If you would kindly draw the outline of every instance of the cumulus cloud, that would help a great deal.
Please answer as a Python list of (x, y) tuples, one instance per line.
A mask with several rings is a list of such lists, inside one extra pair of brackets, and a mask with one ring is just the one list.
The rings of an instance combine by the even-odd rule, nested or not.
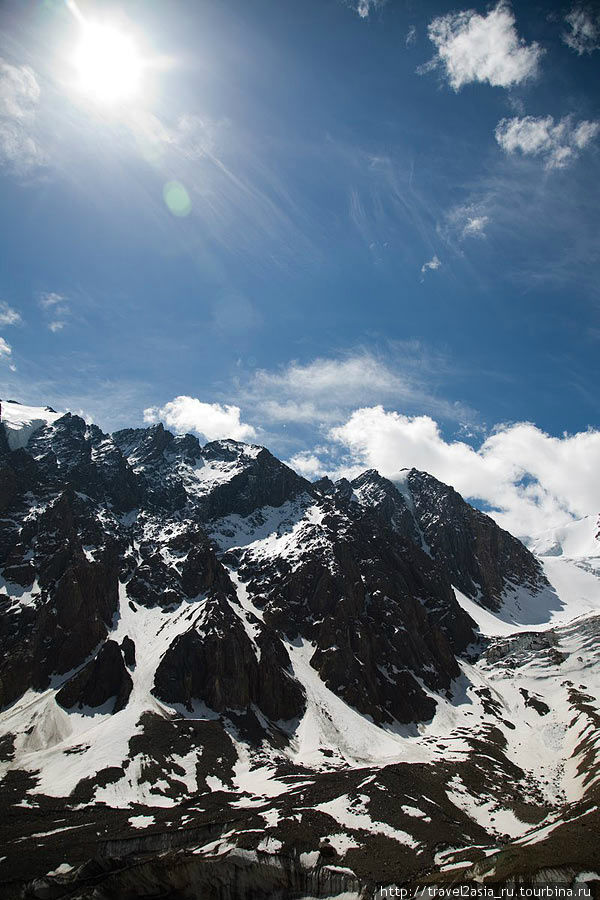
[(286, 463), (299, 474), (310, 480), (318, 479), (327, 473), (327, 468), (323, 461), (314, 453), (310, 451), (301, 451), (290, 458)]
[(579, 55), (590, 53), (600, 48), (600, 11), (584, 4), (576, 4), (565, 17), (567, 29), (562, 36), (564, 42)]
[(20, 313), (11, 307), (5, 302), (0, 302), (0, 325), (19, 325), (22, 321)]
[(34, 71), (29, 66), (14, 66), (0, 58), (0, 166), (18, 174), (25, 174), (45, 164), (46, 157), (35, 135), (36, 113), (40, 95), (40, 89)]
[(421, 68), (420, 73), (436, 68), (441, 69), (453, 89), (458, 92), (465, 84), (479, 82), (506, 88), (519, 84), (536, 74), (543, 49), (535, 42), (529, 45), (517, 34), (514, 15), (509, 5), (501, 0), (487, 15), (482, 15), (473, 10), (452, 13), (433, 19), (428, 28), (429, 37), (437, 49), (436, 56), (426, 66)]
[(429, 270), (435, 271), (441, 267), (441, 262), (437, 256), (438, 255), (434, 255), (432, 259), (422, 265), (421, 269), (421, 273), (424, 274)]
[(511, 154), (517, 151), (526, 156), (539, 156), (545, 161), (546, 169), (564, 168), (576, 159), (579, 154), (597, 135), (600, 130), (600, 122), (583, 120), (576, 125), (570, 115), (555, 123), (553, 116), (539, 117), (527, 116), (522, 118), (516, 117), (501, 119), (495, 130), (495, 136), (498, 143), (505, 152)]
[[(597, 477), (600, 461), (600, 430), (590, 430), (572, 435), (550, 436), (529, 422), (498, 426), (477, 448), (460, 440), (445, 440), (437, 423), (429, 416), (409, 416), (387, 411), (381, 406), (356, 409), (344, 424), (331, 429), (330, 436), (349, 453), (354, 466), (375, 468), (387, 477), (393, 477), (401, 468), (412, 467), (427, 471), (444, 482), (454, 486), (464, 497), (490, 505), (491, 513), (501, 526), (520, 536), (533, 535), (545, 529), (600, 510), (600, 482)], [(317, 470), (318, 459), (311, 464)]]
[(161, 407), (151, 407), (144, 410), (144, 421), (152, 424), (161, 421), (178, 433), (195, 432), (203, 436), (209, 441), (228, 438), (243, 441), (255, 439), (257, 433), (254, 427), (241, 421), (241, 409), (233, 405), (222, 405), (218, 403), (206, 403), (196, 398), (180, 395)]
[(9, 358), (12, 354), (12, 349), (8, 343), (6, 342), (4, 338), (0, 337), (0, 360)]

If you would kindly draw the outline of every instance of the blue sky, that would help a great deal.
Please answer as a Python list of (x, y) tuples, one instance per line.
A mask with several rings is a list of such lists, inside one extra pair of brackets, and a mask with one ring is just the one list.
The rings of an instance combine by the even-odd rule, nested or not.
[[(599, 461), (600, 273), (598, 185), (600, 170), (600, 12), (597, 4), (388, 2), (328, 0), (185, 0), (66, 4), (60, 0), (5, 0), (0, 10), (0, 185), (4, 223), (0, 273), (1, 396), (81, 411), (106, 429), (157, 421), (210, 438), (229, 436), (261, 441), (310, 477), (376, 465), (386, 473), (413, 464), (433, 471), (498, 513), (499, 520), (521, 533), (600, 509), (592, 475)], [(137, 94), (106, 105), (81, 89), (71, 61), (83, 23), (105, 22), (134, 43), (145, 64)], [(185, 189), (185, 215), (173, 215), (165, 200), (174, 181)], [(577, 500), (558, 486), (565, 465), (577, 473)]]

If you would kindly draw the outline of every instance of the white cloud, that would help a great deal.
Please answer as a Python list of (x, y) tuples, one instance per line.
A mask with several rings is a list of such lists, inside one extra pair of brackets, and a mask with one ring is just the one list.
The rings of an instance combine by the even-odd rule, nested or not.
[(437, 46), (437, 54), (420, 72), (438, 68), (443, 70), (452, 88), (457, 91), (466, 84), (480, 82), (507, 88), (520, 83), (536, 74), (540, 57), (544, 51), (537, 43), (528, 44), (517, 35), (514, 15), (509, 5), (501, 0), (486, 16), (482, 15), (473, 10), (452, 13), (433, 19), (428, 28), (429, 39)]
[(421, 273), (424, 274), (429, 270), (438, 270), (441, 266), (441, 262), (437, 256), (438, 255), (434, 255), (432, 259), (422, 265), (421, 269)]
[(46, 157), (35, 136), (36, 111), (40, 95), (40, 90), (35, 74), (29, 66), (14, 66), (0, 58), (0, 165), (18, 174), (25, 174), (45, 164)]
[(0, 337), (0, 359), (5, 359), (11, 356), (12, 352), (12, 348), (10, 346), (5, 340), (4, 338)]
[(178, 433), (197, 432), (210, 441), (226, 438), (245, 441), (255, 438), (257, 433), (254, 427), (241, 421), (240, 416), (241, 412), (239, 407), (231, 405), (222, 405), (218, 403), (205, 403), (196, 398), (183, 395), (175, 398), (161, 407), (151, 407), (144, 410), (144, 422), (151, 423), (162, 421)]
[(66, 323), (61, 320), (52, 320), (48, 325), (49, 330), (54, 333), (55, 333), (63, 329)]
[(21, 324), (22, 321), (20, 313), (11, 307), (5, 302), (0, 302), (0, 325), (16, 325)]
[(584, 4), (576, 4), (565, 17), (568, 29), (562, 36), (565, 43), (579, 54), (590, 53), (600, 48), (600, 12)]
[(501, 119), (495, 130), (495, 136), (498, 143), (505, 152), (510, 154), (518, 151), (524, 155), (539, 156), (544, 159), (546, 168), (563, 168), (576, 159), (580, 151), (586, 147), (597, 135), (600, 130), (600, 122), (584, 120), (575, 125), (571, 116), (565, 117), (555, 123), (552, 116), (540, 117), (527, 116)]
[[(354, 465), (375, 468), (388, 478), (404, 467), (416, 467), (455, 487), (464, 497), (482, 501), (495, 509), (492, 514), (501, 526), (520, 536), (535, 534), (545, 529), (600, 510), (600, 480), (596, 477), (600, 466), (600, 431), (592, 430), (554, 438), (530, 423), (499, 426), (476, 448), (462, 441), (444, 439), (436, 422), (428, 416), (407, 416), (375, 406), (355, 410), (344, 425), (331, 429), (330, 436), (349, 451)], [(311, 463), (318, 470), (318, 459)]]
[(310, 480), (314, 480), (319, 478), (326, 474), (327, 468), (321, 459), (314, 453), (310, 451), (301, 451), (288, 460), (287, 464), (299, 474)]

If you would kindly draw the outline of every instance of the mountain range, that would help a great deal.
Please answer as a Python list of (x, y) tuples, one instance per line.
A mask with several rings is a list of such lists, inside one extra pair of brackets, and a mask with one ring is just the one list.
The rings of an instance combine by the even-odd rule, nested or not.
[[(594, 515), (542, 534), (526, 546), (434, 476), (402, 465), (390, 480), (370, 469), (353, 479), (307, 481), (262, 447), (225, 439), (202, 444), (192, 435), (174, 435), (159, 425), (108, 434), (75, 415), (3, 401), (0, 434), (0, 815), (0, 897), (226, 897), (372, 895), (378, 886), (394, 884), (597, 882), (600, 878), (600, 523)], [(325, 838), (336, 854), (327, 866), (316, 865)]]

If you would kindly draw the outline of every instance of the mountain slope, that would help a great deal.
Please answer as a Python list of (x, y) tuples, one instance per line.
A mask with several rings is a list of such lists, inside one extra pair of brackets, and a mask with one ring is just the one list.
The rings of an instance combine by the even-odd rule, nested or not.
[[(250, 851), (264, 859), (284, 858), (300, 878), (321, 838), (327, 835), (358, 883), (445, 877), (501, 855), (508, 878), (534, 844), (536, 864), (591, 867), (594, 851), (584, 829), (597, 823), (600, 611), (595, 544), (577, 540), (584, 557), (537, 557), (441, 482), (412, 468), (391, 482), (370, 470), (352, 481), (307, 483), (263, 448), (228, 440), (202, 445), (192, 435), (174, 436), (159, 426), (107, 434), (76, 416), (11, 409), (12, 425), (0, 429), (0, 623), (4, 651), (0, 665), (0, 743), (6, 876), (24, 880), (33, 874), (17, 855), (23, 835), (35, 836), (34, 873), (45, 874), (63, 862), (74, 868), (50, 878), (53, 888), (89, 877), (78, 866), (94, 856), (169, 850), (153, 888), (170, 889), (179, 867), (210, 879), (208, 861)], [(65, 857), (61, 833), (75, 827), (78, 839)], [(250, 872), (259, 857), (239, 856)]]

